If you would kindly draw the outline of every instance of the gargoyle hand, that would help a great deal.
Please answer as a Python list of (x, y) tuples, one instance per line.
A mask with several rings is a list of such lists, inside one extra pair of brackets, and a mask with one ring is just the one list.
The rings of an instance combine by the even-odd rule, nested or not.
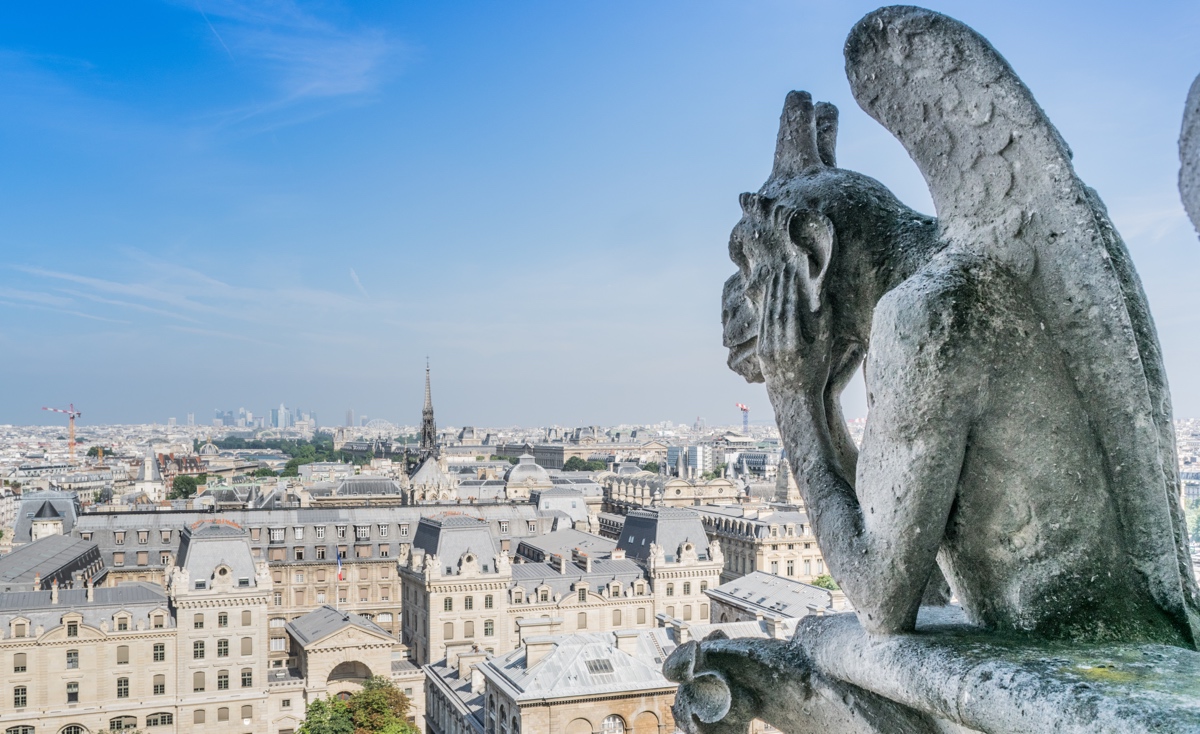
[(757, 349), (760, 369), (769, 391), (790, 394), (800, 392), (817, 397), (822, 396), (830, 377), (831, 365), (828, 309), (813, 309), (810, 305), (812, 298), (803, 292), (808, 280), (806, 264), (789, 258), (774, 269), (765, 286)]

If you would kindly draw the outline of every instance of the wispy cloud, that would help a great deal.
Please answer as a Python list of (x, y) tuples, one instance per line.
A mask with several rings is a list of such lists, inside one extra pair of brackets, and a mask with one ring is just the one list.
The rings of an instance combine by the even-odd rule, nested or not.
[(370, 296), (361, 282), (357, 273), (352, 266), (349, 270), (350, 276), (355, 285), (365, 298)]

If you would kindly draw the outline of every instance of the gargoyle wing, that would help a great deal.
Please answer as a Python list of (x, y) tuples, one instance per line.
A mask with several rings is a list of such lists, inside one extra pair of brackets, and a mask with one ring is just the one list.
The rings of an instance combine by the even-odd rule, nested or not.
[(894, 5), (868, 14), (852, 29), (845, 46), (847, 76), (859, 105), (901, 141), (930, 186), (943, 235), (952, 251), (979, 254), (1005, 263), (1027, 286), (1047, 329), (1059, 344), (1105, 456), (1107, 474), (1134, 568), (1144, 577), (1151, 594), (1193, 644), (1200, 640), (1200, 599), (1192, 573), (1182, 513), (1169, 392), (1160, 349), (1147, 302), (1127, 251), (1097, 195), (1075, 175), (1068, 147), (1006, 60), (981, 35), (954, 19), (920, 8)]
[(1185, 208), (1196, 230), (1200, 233), (1200, 75), (1191, 86), (1186, 105), (1179, 144), (1181, 164), (1179, 187)]

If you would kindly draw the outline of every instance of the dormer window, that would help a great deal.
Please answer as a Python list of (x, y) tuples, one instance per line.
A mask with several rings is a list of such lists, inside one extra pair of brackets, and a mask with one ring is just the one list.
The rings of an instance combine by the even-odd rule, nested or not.
[(315, 534), (316, 539), (325, 539), (325, 532), (326, 528), (323, 526), (317, 526), (314, 528)]
[(138, 531), (138, 543), (144, 545), (148, 543), (148, 537), (149, 533), (146, 529), (142, 531)]
[(355, 526), (355, 536), (357, 540), (368, 540), (370, 537), (370, 526), (364, 525)]
[(118, 532), (114, 532), (114, 543), (117, 545), (123, 545), (125, 542), (125, 532), (121, 531), (116, 531)]
[(205, 590), (207, 587), (207, 582), (204, 580), (197, 580), (194, 584), (194, 590)]
[(248, 588), (250, 585), (250, 579), (247, 577), (240, 577), (238, 580), (238, 587), (243, 588)]
[(297, 541), (303, 541), (304, 537), (304, 527), (294, 527), (293, 529), (294, 539)]
[(124, 616), (116, 617), (116, 627), (117, 631), (128, 631), (129, 627), (129, 618)]
[(79, 623), (75, 621), (71, 621), (66, 624), (68, 638), (69, 637), (78, 637), (79, 633)]
[(344, 539), (346, 536), (347, 526), (336, 526), (337, 537), (340, 539)]

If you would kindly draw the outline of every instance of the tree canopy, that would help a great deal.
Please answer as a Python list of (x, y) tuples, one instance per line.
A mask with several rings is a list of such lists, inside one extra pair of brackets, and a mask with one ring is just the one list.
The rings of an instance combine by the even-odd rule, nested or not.
[(189, 498), (195, 495), (198, 485), (196, 477), (189, 475), (177, 475), (173, 480), (171, 489), (168, 498), (172, 500)]
[(597, 460), (584, 460), (579, 457), (571, 457), (564, 462), (563, 471), (601, 471), (607, 468), (607, 463)]
[(811, 584), (818, 587), (830, 590), (840, 590), (838, 585), (831, 575), (827, 573), (824, 573), (817, 576), (812, 580)]
[(335, 699), (317, 699), (308, 706), (305, 719), (297, 734), (416, 734), (418, 729), (407, 721), (410, 703), (407, 697), (386, 677), (375, 676), (365, 681), (361, 690), (355, 693), (346, 701)]
[(645, 471), (655, 473), (659, 472), (660, 467), (658, 462), (651, 461), (643, 464), (641, 468)]

